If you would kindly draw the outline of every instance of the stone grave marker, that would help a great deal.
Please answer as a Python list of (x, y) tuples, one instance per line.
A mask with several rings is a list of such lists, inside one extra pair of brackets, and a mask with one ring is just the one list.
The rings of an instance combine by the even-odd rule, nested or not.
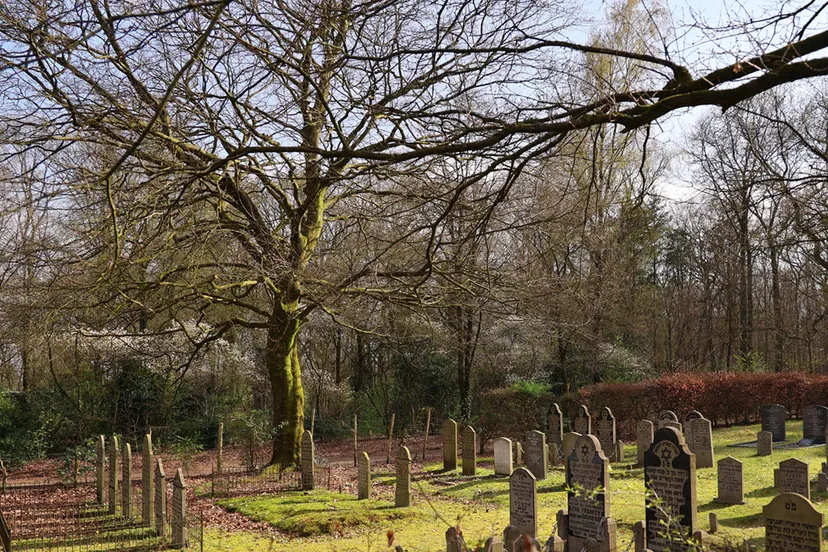
[(507, 438), (501, 437), (494, 440), (494, 469), (496, 475), (503, 475), (510, 476), (514, 468), (513, 463), (513, 458), (512, 449), (513, 445), (511, 440)]
[(636, 426), (637, 440), (637, 463), (640, 467), (644, 465), (644, 456), (646, 451), (652, 445), (654, 434), (654, 425), (652, 421), (648, 420), (640, 420)]
[(117, 510), (118, 492), (118, 484), (119, 476), (118, 472), (119, 456), (119, 446), (117, 437), (112, 436), (109, 454), (109, 472), (108, 501), (108, 514), (115, 515)]
[(607, 496), (609, 489), (609, 460), (602, 451), (597, 436), (585, 435), (577, 439), (574, 450), (566, 460), (567, 464), (566, 478), (567, 486), (568, 534), (567, 543), (571, 551), (587, 547), (588, 540), (601, 541), (602, 520), (610, 515), (609, 503)]
[(11, 552), (11, 547), (12, 543), (10, 530), (4, 517), (1, 511), (0, 514), (0, 549), (4, 552)]
[(516, 528), (519, 532), (533, 537), (537, 536), (538, 518), (537, 489), (537, 481), (533, 474), (526, 468), (517, 468), (510, 477), (510, 526)]
[(676, 550), (680, 542), (687, 542), (698, 529), (697, 514), (695, 457), (686, 446), (679, 430), (666, 425), (655, 432), (653, 445), (646, 451), (644, 464), (645, 486), (653, 495), (646, 498), (646, 521), (647, 547), (654, 552), (663, 552), (669, 550)]
[(98, 503), (103, 503), (104, 499), (105, 475), (105, 462), (106, 458), (105, 443), (105, 439), (104, 435), (100, 435), (96, 445), (96, 496)]
[(712, 434), (712, 426), (710, 421), (704, 418), (696, 418), (686, 422), (685, 426), (689, 429), (687, 441), (688, 448), (696, 455), (696, 468), (712, 468), (714, 465), (714, 458)]
[(768, 456), (772, 455), (773, 449), (773, 434), (769, 431), (760, 431), (757, 435), (757, 456)]
[(803, 440), (804, 444), (820, 444), (825, 443), (825, 439), (826, 427), (828, 427), (828, 407), (816, 405), (811, 405), (803, 408)]
[(143, 525), (148, 527), (152, 526), (154, 510), (154, 479), (152, 438), (150, 434), (145, 434), (143, 442), (142, 455), (142, 480), (141, 484), (142, 492), (142, 521)]
[(718, 469), (718, 495), (715, 502), (729, 504), (744, 504), (743, 466), (742, 462), (729, 456), (722, 459), (717, 463)]
[(578, 433), (582, 435), (592, 434), (592, 430), (591, 417), (587, 405), (579, 405), (576, 415), (572, 423), (572, 428), (574, 433)]
[(779, 493), (796, 493), (801, 495), (810, 500), (810, 488), (809, 469), (807, 463), (795, 458), (790, 458), (779, 463), (778, 476), (777, 484)]
[(563, 415), (560, 407), (557, 403), (553, 403), (547, 418), (548, 425), (547, 440), (550, 445), (554, 444), (558, 447), (559, 451), (563, 441)]
[(179, 468), (173, 481), (172, 508), (173, 509), (171, 522), (172, 544), (174, 548), (184, 548), (187, 544), (187, 517), (186, 494), (186, 486), (182, 470)]
[(161, 458), (157, 458), (155, 472), (155, 497), (154, 501), (155, 509), (155, 526), (157, 535), (162, 538), (167, 536), (166, 515), (166, 505), (167, 501), (166, 488), (166, 477)]
[(518, 441), (514, 441), (514, 458), (515, 466), (519, 466), (524, 464), (524, 452), (522, 443)]
[(302, 490), (313, 490), (315, 485), (314, 463), (314, 451), (313, 434), (308, 430), (304, 430), (301, 443), (301, 472)]
[(526, 433), (525, 440), (526, 447), (525, 450), (525, 460), (527, 469), (534, 475), (537, 480), (545, 480), (547, 476), (547, 462), (546, 435), (542, 432), (534, 430)]
[(761, 427), (762, 431), (767, 431), (771, 433), (773, 442), (785, 441), (786, 437), (786, 429), (787, 411), (784, 406), (776, 403), (771, 405), (765, 405), (760, 408)]
[(461, 530), (457, 526), (453, 527), (449, 527), (445, 533), (446, 541), (446, 552), (465, 552), (467, 549)]
[(468, 476), (474, 476), (476, 473), (477, 447), (476, 431), (469, 425), (463, 427), (462, 434), (462, 474)]
[(396, 459), (396, 474), (395, 497), (395, 507), (407, 507), (411, 505), (411, 500), (412, 496), (411, 489), (411, 457), (409, 449), (400, 445)]
[(517, 528), (510, 525), (505, 528), (503, 534), (504, 552), (514, 552), (537, 551), (541, 550), (541, 546), (538, 540), (534, 537), (529, 536), (523, 533)]
[(578, 438), (581, 437), (581, 434), (575, 433), (569, 433), (564, 434), (563, 443), (562, 447), (564, 456), (563, 457), (564, 468), (566, 469), (566, 460), (572, 452), (574, 450), (575, 444)]
[(765, 518), (765, 552), (821, 552), (823, 539), (822, 530), (824, 519), (823, 513), (818, 512), (809, 499), (794, 493), (782, 493), (773, 498), (769, 504), (763, 507), (763, 514)]
[(592, 424), (593, 434), (597, 437), (600, 444), (601, 450), (610, 460), (616, 460), (615, 456), (617, 443), (616, 428), (616, 420), (609, 407), (604, 407)]
[(664, 427), (672, 427), (681, 431), (683, 429), (681, 424), (679, 423), (677, 415), (672, 410), (666, 410), (659, 413), (657, 417), (657, 429)]
[[(689, 446), (690, 444), (690, 435), (691, 428), (689, 424), (690, 420), (699, 419), (705, 417), (697, 410), (691, 410), (685, 417), (683, 424), (683, 429), (685, 440)], [(697, 460), (697, 468), (701, 467), (698, 463), (698, 457)], [(691, 452), (696, 452), (690, 446)]]
[(371, 464), (370, 459), (367, 453), (364, 450), (358, 457), (358, 499), (369, 499), (371, 494)]
[(458, 427), (456, 421), (448, 419), (442, 423), (443, 445), (443, 469), (446, 471), (457, 470), (458, 445)]
[(122, 516), (128, 518), (132, 517), (132, 453), (130, 443), (124, 444), (124, 451), (122, 461)]

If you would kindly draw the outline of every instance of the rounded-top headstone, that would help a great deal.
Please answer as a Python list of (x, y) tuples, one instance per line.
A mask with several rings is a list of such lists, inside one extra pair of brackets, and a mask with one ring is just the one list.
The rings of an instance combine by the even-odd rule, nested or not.
[[(655, 552), (661, 552), (675, 546), (675, 538), (680, 536), (683, 540), (690, 539), (697, 528), (696, 470), (695, 457), (687, 447), (679, 430), (666, 425), (655, 432), (653, 443), (645, 453), (644, 464), (645, 486), (649, 491), (646, 503), (646, 527), (648, 547)], [(665, 527), (672, 527), (671, 531), (678, 534), (665, 534)]]
[(796, 493), (781, 493), (772, 499), (770, 503), (762, 508), (765, 521), (765, 551), (770, 552), (816, 552), (821, 550), (823, 541), (822, 528), (824, 521), (824, 515), (818, 511), (808, 499)]
[(574, 433), (585, 434), (591, 434), (592, 432), (591, 418), (588, 407), (585, 405), (579, 405), (577, 412), (572, 424)]
[(697, 410), (691, 410), (685, 417), (685, 422), (696, 419), (700, 419), (705, 417)]
[[(610, 516), (609, 503), (606, 498), (609, 487), (609, 461), (601, 449), (601, 445), (594, 435), (582, 435), (577, 439), (573, 450), (567, 459), (567, 467), (566, 480), (568, 489), (568, 525), (570, 538), (599, 540), (602, 520)], [(586, 542), (570, 542), (578, 551)]]
[(528, 535), (533, 537), (537, 535), (538, 529), (537, 481), (533, 474), (526, 468), (517, 468), (510, 477), (510, 525), (516, 528), (522, 534)]

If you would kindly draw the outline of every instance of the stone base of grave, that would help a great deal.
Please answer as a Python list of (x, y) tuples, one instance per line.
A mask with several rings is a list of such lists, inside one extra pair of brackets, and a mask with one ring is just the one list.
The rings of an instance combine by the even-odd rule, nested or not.
[(606, 523), (606, 527), (602, 534), (602, 540), (586, 539), (570, 536), (566, 540), (566, 549), (570, 552), (617, 552), (617, 546), (616, 542), (617, 524), (613, 518), (607, 518)]
[[(504, 545), (501, 539), (493, 536), (486, 540), (484, 547), (485, 552), (504, 552)], [(563, 550), (559, 551), (563, 552)]]
[(698, 542), (700, 546), (700, 550), (704, 551), (709, 550), (710, 537), (708, 533), (700, 530), (693, 533), (692, 538)]
[(507, 526), (503, 534), (503, 550), (506, 552), (523, 552), (527, 543), (530, 547), (530, 550), (534, 548), (538, 550), (542, 549), (540, 544), (536, 538), (524, 534), (514, 526)]

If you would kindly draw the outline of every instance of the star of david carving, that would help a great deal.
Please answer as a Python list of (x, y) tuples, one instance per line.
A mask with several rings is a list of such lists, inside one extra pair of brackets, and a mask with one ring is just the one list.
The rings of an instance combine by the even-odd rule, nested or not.
[(589, 447), (587, 445), (583, 445), (581, 449), (583, 455), (585, 456), (587, 455), (589, 451)]
[(670, 465), (672, 460), (672, 451), (666, 448), (661, 452), (661, 457), (662, 465)]

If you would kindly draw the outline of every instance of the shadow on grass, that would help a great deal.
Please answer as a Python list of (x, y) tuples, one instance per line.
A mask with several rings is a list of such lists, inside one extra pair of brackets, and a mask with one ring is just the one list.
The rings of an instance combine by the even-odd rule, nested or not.
[(745, 497), (754, 498), (773, 497), (778, 494), (777, 490), (772, 486), (762, 488), (758, 489), (745, 493)]
[(738, 528), (759, 527), (763, 525), (763, 516), (761, 512), (756, 512), (742, 516), (724, 519), (719, 518), (719, 524), (723, 526)]

